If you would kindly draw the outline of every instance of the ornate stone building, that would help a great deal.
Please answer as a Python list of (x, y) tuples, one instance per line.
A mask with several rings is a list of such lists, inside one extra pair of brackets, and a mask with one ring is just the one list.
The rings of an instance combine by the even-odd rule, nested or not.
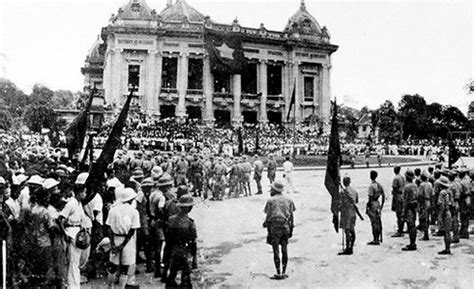
[[(303, 0), (295, 14), (289, 18), (284, 31), (270, 31), (261, 24), (259, 28), (249, 28), (240, 26), (237, 19), (230, 24), (216, 23), (189, 5), (185, 0), (167, 1), (166, 7), (159, 13), (149, 7), (144, 0), (131, 0), (110, 17), (108, 25), (102, 29), (101, 35), (91, 49), (81, 70), (85, 77), (85, 86), (94, 85), (103, 91), (106, 102), (113, 110), (118, 110), (128, 94), (131, 86), (138, 85), (134, 104), (142, 114), (155, 118), (163, 118), (175, 116), (179, 118), (199, 118), (208, 123), (214, 123), (239, 125), (243, 122), (278, 123), (292, 122), (294, 118), (298, 123), (315, 116), (323, 123), (329, 120), (331, 55), (339, 47), (330, 43), (330, 37), (326, 28), (320, 26), (316, 20), (307, 10)], [(212, 74), (210, 59), (205, 43), (205, 31), (239, 34), (246, 62), (245, 70), (239, 74)], [(224, 58), (230, 47), (223, 45), (218, 49)], [(289, 114), (293, 90), (295, 88), (295, 102)]]

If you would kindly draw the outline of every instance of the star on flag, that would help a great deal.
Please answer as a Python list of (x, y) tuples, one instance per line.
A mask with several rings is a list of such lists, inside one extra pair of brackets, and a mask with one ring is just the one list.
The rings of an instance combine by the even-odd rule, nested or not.
[(233, 53), (235, 49), (230, 48), (224, 41), (223, 44), (220, 46), (215, 48), (220, 52), (220, 56), (224, 58), (233, 59)]

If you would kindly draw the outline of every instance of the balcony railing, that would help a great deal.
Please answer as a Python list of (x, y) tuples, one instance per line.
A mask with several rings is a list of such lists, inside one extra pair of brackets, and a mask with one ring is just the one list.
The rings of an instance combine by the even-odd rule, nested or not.
[(164, 88), (162, 87), (160, 92), (163, 93), (177, 93), (177, 88)]

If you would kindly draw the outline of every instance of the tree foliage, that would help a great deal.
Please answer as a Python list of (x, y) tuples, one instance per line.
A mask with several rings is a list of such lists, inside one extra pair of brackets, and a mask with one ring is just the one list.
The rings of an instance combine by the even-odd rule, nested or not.
[(24, 117), (24, 121), (30, 130), (34, 132), (40, 133), (43, 128), (52, 130), (56, 128), (58, 119), (56, 112), (49, 106), (45, 105), (41, 105), (37, 107), (29, 106), (25, 112)]

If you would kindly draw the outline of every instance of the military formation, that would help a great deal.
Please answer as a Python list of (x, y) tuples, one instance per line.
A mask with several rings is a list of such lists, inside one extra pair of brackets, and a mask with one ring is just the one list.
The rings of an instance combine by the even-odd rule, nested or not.
[[(403, 237), (407, 232), (409, 244), (402, 248), (402, 251), (417, 251), (417, 237), (421, 235), (418, 241), (429, 241), (431, 236), (444, 237), (445, 248), (438, 253), (442, 255), (451, 254), (450, 245), (454, 243), (459, 243), (461, 238), (469, 239), (469, 220), (473, 213), (471, 200), (474, 193), (474, 171), (464, 167), (453, 169), (443, 168), (442, 163), (423, 171), (418, 168), (414, 170), (407, 168), (403, 175), (399, 166), (393, 168), (394, 175), (392, 183), (392, 199), (391, 210), (395, 213), (397, 221), (397, 231), (390, 237), (394, 238)], [(339, 209), (341, 213), (340, 227), (344, 230), (346, 241), (345, 248), (339, 255), (352, 255), (355, 236), (356, 215), (360, 214), (357, 207), (358, 199), (358, 193), (351, 185), (351, 180), (349, 176), (345, 176), (342, 181), (341, 198)], [(368, 199), (366, 213), (370, 220), (372, 230), (373, 240), (366, 244), (370, 245), (379, 245), (382, 241), (382, 226), (381, 213), (385, 203), (386, 197), (383, 186), (377, 182), (377, 172), (373, 170), (369, 172), (371, 182), (368, 188)]]

